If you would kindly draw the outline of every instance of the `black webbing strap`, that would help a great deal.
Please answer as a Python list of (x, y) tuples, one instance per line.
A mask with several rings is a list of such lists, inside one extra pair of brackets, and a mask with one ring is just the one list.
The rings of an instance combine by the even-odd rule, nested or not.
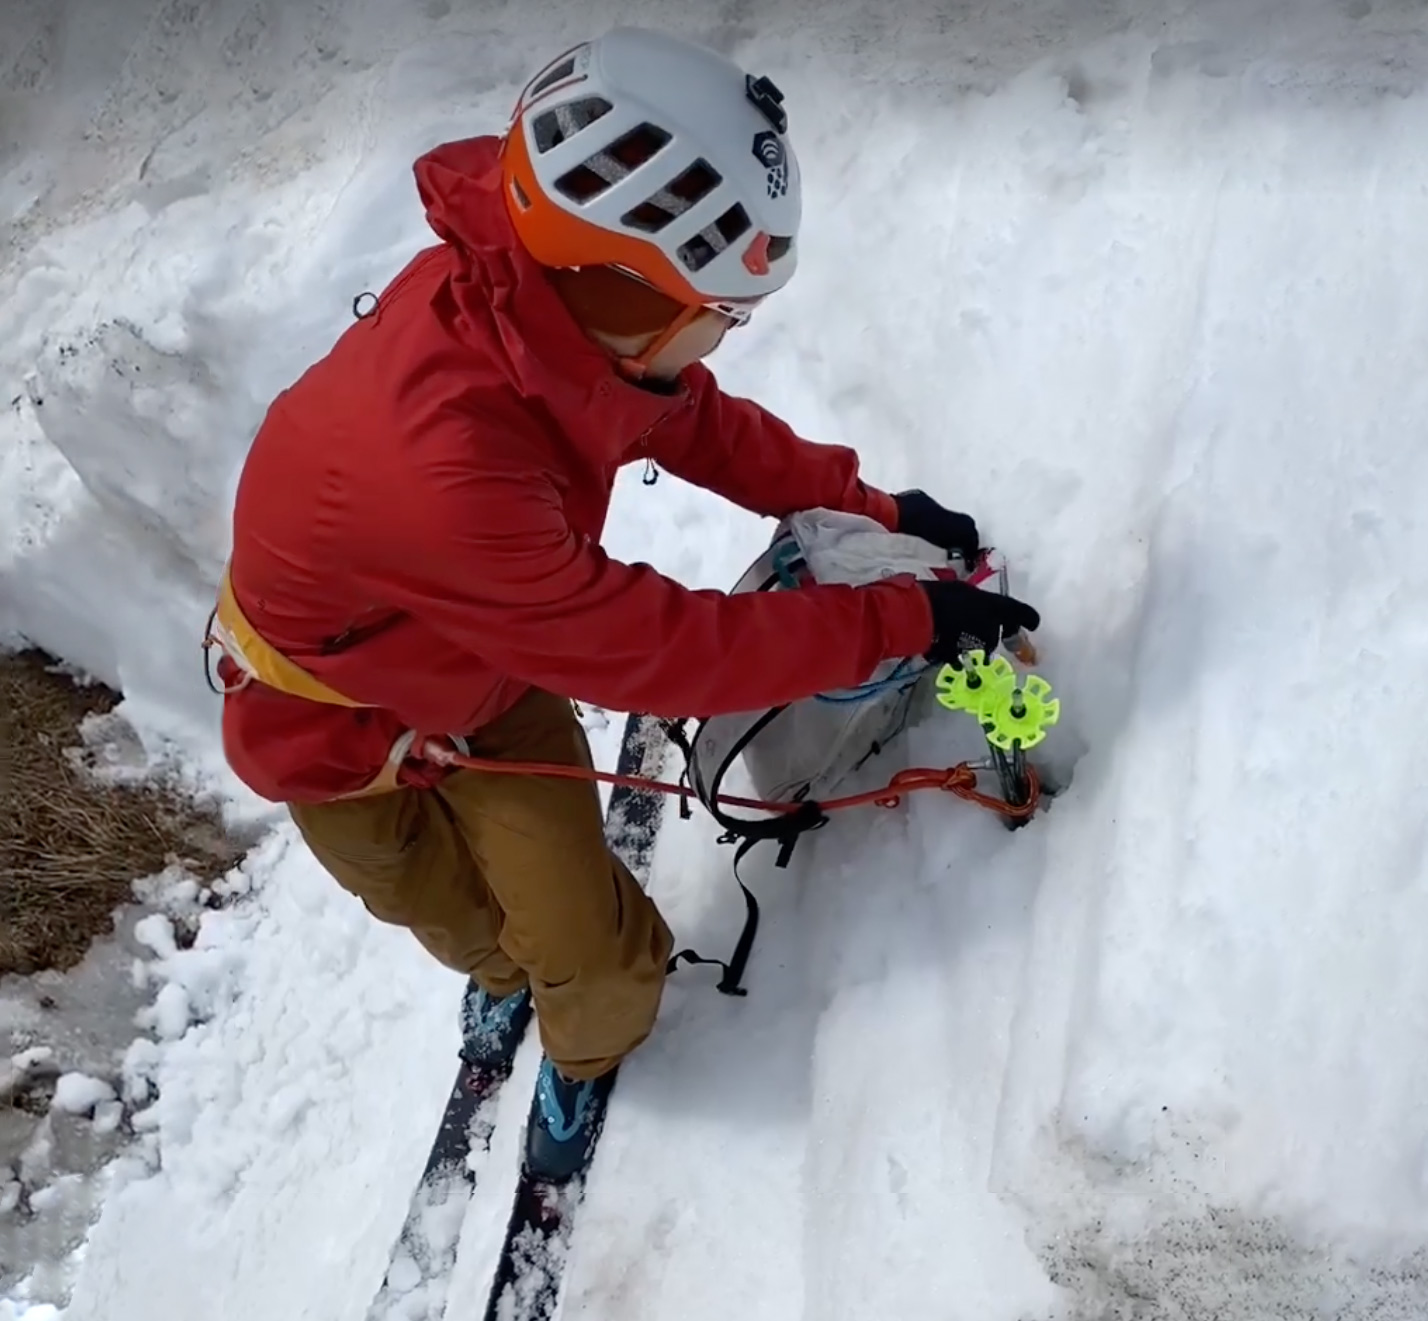
[(727, 962), (702, 956), (691, 949), (681, 951), (668, 960), (667, 975), (673, 973), (682, 963), (721, 967), (724, 975), (715, 988), (722, 994), (741, 997), (747, 996), (747, 990), (742, 984), (759, 926), (760, 912), (757, 900), (740, 876), (739, 867), (746, 854), (756, 845), (769, 839), (775, 839), (780, 845), (775, 865), (781, 869), (787, 866), (799, 837), (807, 831), (821, 827), (828, 819), (817, 802), (804, 802), (795, 812), (774, 821), (758, 824), (783, 827), (778, 831), (745, 832), (735, 837), (738, 841), (732, 864), (733, 875), (743, 895), (746, 906), (746, 919), (734, 951)]
[(722, 994), (744, 998), (748, 993), (742, 982), (757, 934), (760, 917), (758, 902), (739, 875), (739, 865), (746, 853), (760, 840), (746, 839), (740, 843), (736, 851), (733, 864), (734, 877), (742, 892), (746, 903), (746, 919), (734, 951), (728, 962), (702, 956), (691, 949), (686, 949), (672, 956), (667, 967), (667, 974), (671, 974), (682, 964), (716, 966), (724, 970), (716, 989)]
[(819, 803), (810, 800), (802, 803), (794, 810), (768, 819), (743, 821), (719, 819), (719, 824), (725, 825), (727, 833), (720, 842), (738, 840), (742, 851), (745, 843), (754, 843), (766, 840), (776, 840), (783, 846), (777, 866), (787, 866), (787, 859), (798, 837), (807, 831), (819, 828), (828, 822)]
[[(761, 819), (739, 819), (721, 810), (719, 792), (725, 772), (751, 740), (787, 707), (776, 707), (767, 711), (747, 729), (726, 754), (707, 793), (697, 795), (724, 832), (719, 842), (736, 844), (732, 870), (746, 903), (746, 919), (735, 949), (728, 962), (702, 956), (690, 948), (672, 955), (666, 969), (670, 975), (682, 964), (717, 966), (724, 972), (716, 988), (723, 994), (742, 997), (748, 993), (742, 984), (759, 926), (759, 904), (739, 874), (739, 865), (754, 845), (772, 839), (780, 845), (775, 866), (786, 868), (799, 837), (829, 821), (820, 804), (808, 799), (790, 811)], [(663, 721), (663, 729), (685, 756), (685, 769), (680, 781), (693, 789), (694, 744), (684, 730), (683, 722)], [(688, 817), (688, 800), (681, 797), (681, 812)]]
[(684, 764), (677, 783), (688, 792), (679, 794), (679, 812), (682, 820), (689, 820), (693, 816), (689, 798), (696, 797), (691, 777), (691, 769), (694, 755), (693, 746), (684, 728), (684, 720), (661, 720), (660, 725), (666, 736), (682, 753)]
[(684, 728), (684, 720), (661, 719), (659, 723), (666, 735), (681, 751), (687, 762), (693, 756), (693, 750), (691, 742)]

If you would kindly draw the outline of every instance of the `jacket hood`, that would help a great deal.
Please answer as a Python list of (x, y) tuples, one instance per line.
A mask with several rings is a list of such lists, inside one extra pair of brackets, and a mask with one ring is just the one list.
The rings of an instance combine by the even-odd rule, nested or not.
[[(586, 335), (564, 304), (546, 272), (521, 245), (507, 211), (503, 193), (499, 137), (485, 136), (445, 143), (420, 157), (413, 166), (419, 193), (432, 231), (461, 257), (459, 276), (453, 280), (452, 291), (472, 327), (493, 327), (514, 384), (524, 397), (539, 397), (555, 411), (573, 434), (589, 434), (593, 422), (615, 444), (653, 425), (680, 402), (681, 391), (672, 396), (640, 388), (621, 377), (609, 355)], [(483, 348), (493, 348), (489, 329), (480, 336)]]
[(414, 167), (418, 190), (430, 227), (444, 241), (474, 251), (509, 248), (516, 242), (501, 196), (500, 139), (489, 136), (445, 143), (420, 157)]

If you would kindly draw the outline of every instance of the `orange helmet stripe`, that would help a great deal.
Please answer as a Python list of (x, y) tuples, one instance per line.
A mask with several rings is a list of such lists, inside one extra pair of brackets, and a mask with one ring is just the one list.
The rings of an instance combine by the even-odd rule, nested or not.
[(707, 301), (657, 245), (634, 234), (617, 233), (586, 221), (564, 209), (545, 194), (537, 180), (527, 145), (523, 117), (508, 130), (502, 148), (502, 180), (507, 209), (518, 238), (538, 263), (551, 267), (614, 265), (626, 267), (672, 298), (686, 305), (699, 305)]

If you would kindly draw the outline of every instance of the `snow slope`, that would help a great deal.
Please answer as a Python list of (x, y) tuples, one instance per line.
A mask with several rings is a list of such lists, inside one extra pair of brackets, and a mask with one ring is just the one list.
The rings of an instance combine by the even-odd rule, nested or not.
[[(1426, 658), (1428, 338), (1428, 19), (1418, 3), (1019, 4), (939, 11), (854, 4), (587, 5), (560, 13), (436, 0), (69, 4), (27, 0), (7, 27), (0, 108), (0, 365), (15, 401), (0, 424), (0, 633), (26, 636), (122, 687), (150, 749), (259, 815), (223, 773), (194, 648), (226, 544), (227, 499), (261, 409), (426, 237), (409, 161), (440, 138), (498, 129), (528, 66), (610, 20), (661, 22), (764, 66), (786, 87), (809, 194), (800, 276), (713, 363), (727, 388), (757, 396), (811, 436), (856, 444), (881, 485), (921, 484), (980, 517), (1045, 615), (1043, 667), (1065, 700), (1063, 747), (1086, 746), (1071, 789), (1034, 828), (1013, 835), (971, 809), (936, 800), (844, 819), (810, 840), (789, 874), (754, 871), (767, 916), (746, 1002), (723, 999), (695, 972), (673, 981), (657, 1035), (625, 1068), (571, 1262), (569, 1317), (1058, 1319), (1418, 1318), (1428, 1313), (1428, 1083), (1422, 742), (1428, 723), (1414, 688)], [(28, 1290), (75, 1321), (358, 1316), (377, 1283), (450, 1076), (457, 986), (406, 938), (355, 913), (279, 823), (195, 948), (155, 957), (165, 1001), (129, 1072), (159, 1084), (141, 1142), (119, 1167), (82, 1258)], [(631, 473), (618, 494), (609, 545), (697, 585), (728, 585), (762, 546), (766, 527), (667, 476), (650, 491)], [(740, 907), (707, 823), (668, 821), (652, 886), (683, 942), (717, 948), (736, 932)], [(452, 1295), (479, 1297), (507, 1205), (495, 1172), (468, 1217)], [(966, 751), (956, 722), (929, 716), (897, 758), (942, 765)], [(511, 1170), (533, 1057), (524, 1055), (490, 1167)]]

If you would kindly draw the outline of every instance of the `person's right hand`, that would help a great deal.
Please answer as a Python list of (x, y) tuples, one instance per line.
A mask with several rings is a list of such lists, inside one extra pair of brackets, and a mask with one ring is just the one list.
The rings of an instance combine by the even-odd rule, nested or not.
[(918, 583), (928, 596), (933, 616), (934, 639), (925, 655), (931, 662), (944, 664), (956, 662), (964, 652), (981, 649), (989, 659), (1002, 639), (1024, 629), (1034, 630), (1040, 626), (1040, 616), (1034, 608), (1015, 598), (953, 580)]

